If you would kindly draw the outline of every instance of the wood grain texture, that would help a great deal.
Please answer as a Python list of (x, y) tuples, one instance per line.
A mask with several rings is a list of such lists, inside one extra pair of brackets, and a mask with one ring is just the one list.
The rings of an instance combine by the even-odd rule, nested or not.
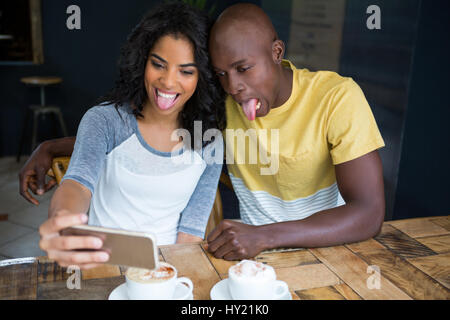
[(278, 252), (268, 253), (262, 253), (255, 257), (255, 260), (269, 265), (275, 268), (281, 268), (292, 267), (310, 264), (314, 264), (321, 263), (307, 250), (297, 250), (299, 251), (281, 252), (283, 253)]
[(67, 272), (67, 268), (63, 268), (59, 266), (56, 262), (45, 257), (39, 257), (38, 262), (37, 270), (38, 274), (38, 283), (51, 282), (65, 280), (71, 275)]
[(446, 216), (447, 217), (442, 217), (430, 219), (431, 222), (437, 225), (442, 227), (448, 231), (450, 231), (450, 217)]
[(341, 283), (334, 286), (335, 289), (347, 300), (361, 300), (361, 297), (346, 284), (345, 283)]
[(119, 266), (105, 264), (96, 268), (81, 271), (82, 276), (82, 280), (85, 280), (101, 278), (107, 278), (119, 276), (121, 275), (121, 271)]
[(364, 252), (377, 250), (381, 249), (385, 249), (385, 246), (384, 246), (379, 242), (373, 239), (370, 239), (366, 241), (348, 244), (344, 245), (352, 251), (355, 252), (359, 252), (363, 251)]
[(344, 296), (339, 293), (333, 286), (328, 286), (330, 287), (325, 287), (309, 289), (305, 290), (296, 291), (296, 294), (299, 296), (300, 300), (346, 300)]
[[(437, 256), (408, 259), (408, 261), (440, 283), (447, 288), (446, 292), (447, 292), (445, 299), (450, 299), (450, 291), (447, 289), (450, 289), (450, 253), (445, 254), (441, 254)], [(443, 296), (439, 298), (444, 298)]]
[(165, 261), (173, 265), (177, 268), (179, 277), (187, 277), (191, 279), (194, 285), (193, 295), (195, 300), (206, 300), (210, 299), (210, 291), (215, 284), (221, 280), (217, 272), (205, 254), (200, 245), (194, 245), (182, 245), (161, 247), (161, 251)]
[[(36, 299), (37, 293), (37, 265), (38, 263), (36, 259), (28, 259), (28, 262), (14, 264), (3, 266), (1, 267), (0, 278), (0, 300), (14, 299), (23, 300), (29, 300)], [(19, 260), (18, 258), (13, 260)]]
[(207, 251), (207, 246), (206, 244), (202, 244), (202, 248), (204, 253), (207, 257), (219, 275), (221, 279), (224, 279), (228, 277), (228, 271), (230, 267), (238, 263), (240, 261), (227, 261), (222, 259), (218, 259), (213, 256), (212, 254)]
[[(418, 300), (429, 299), (441, 299), (446, 297), (447, 293), (445, 289), (439, 283), (428, 276), (423, 272), (411, 264), (406, 260), (396, 255), (392, 252), (386, 249), (381, 249), (381, 250), (369, 252), (360, 252), (356, 254), (369, 264), (378, 266), (382, 275), (411, 297)], [(428, 258), (433, 259), (438, 256), (435, 255)]]
[(328, 269), (325, 265), (321, 264), (311, 264), (309, 265), (305, 265), (293, 267), (275, 269), (277, 275), (277, 279), (284, 281), (289, 285), (289, 288), (295, 291), (321, 287), (332, 286), (341, 283), (340, 279)]
[(410, 237), (406, 234), (395, 228), (387, 224), (383, 226), (381, 232), (375, 239), (396, 254), (404, 258), (411, 258), (434, 255), (437, 254), (432, 250), (416, 240)]
[(122, 276), (118, 277), (84, 280), (81, 281), (80, 289), (68, 289), (66, 281), (61, 281), (41, 283), (38, 287), (37, 298), (43, 300), (107, 300), (111, 292), (118, 286), (125, 282), (125, 278)]
[(417, 219), (410, 219), (404, 220), (390, 221), (389, 224), (399, 230), (413, 238), (442, 235), (450, 234), (450, 231), (438, 225), (430, 220), (426, 218), (421, 218)]
[(312, 253), (360, 296), (364, 299), (375, 300), (373, 299), (392, 300), (396, 299), (405, 300), (412, 299), (382, 275), (380, 277), (380, 287), (383, 289), (370, 289), (367, 283), (368, 280), (371, 275), (368, 271), (369, 265), (364, 261), (349, 250), (343, 246), (337, 246), (335, 247), (311, 249)]
[(450, 235), (445, 235), (443, 236), (435, 236), (431, 237), (417, 238), (417, 242), (418, 241), (432, 250), (437, 253), (446, 253), (450, 252)]

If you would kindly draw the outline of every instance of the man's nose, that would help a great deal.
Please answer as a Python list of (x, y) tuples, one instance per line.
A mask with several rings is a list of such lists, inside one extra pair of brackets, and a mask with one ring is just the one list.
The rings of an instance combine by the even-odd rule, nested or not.
[(240, 93), (244, 90), (244, 86), (243, 86), (242, 82), (239, 81), (238, 77), (232, 76), (233, 75), (228, 75), (227, 80), (226, 87), (224, 88), (226, 92), (232, 96), (238, 95)]

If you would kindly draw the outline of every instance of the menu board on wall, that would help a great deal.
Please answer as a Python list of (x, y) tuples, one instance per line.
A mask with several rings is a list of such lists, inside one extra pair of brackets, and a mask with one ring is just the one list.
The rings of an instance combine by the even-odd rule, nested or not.
[(323, 70), (338, 71), (340, 56), (343, 26), (345, 15), (345, 10), (346, 0), (296, 0), (292, 1), (291, 16), (291, 26), (286, 58), (290, 60), (299, 68), (307, 68), (311, 70)]

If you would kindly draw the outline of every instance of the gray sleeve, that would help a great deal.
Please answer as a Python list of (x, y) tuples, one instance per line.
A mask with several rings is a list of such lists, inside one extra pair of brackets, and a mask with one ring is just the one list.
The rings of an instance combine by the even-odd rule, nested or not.
[(103, 166), (108, 148), (108, 125), (107, 120), (98, 107), (94, 107), (87, 111), (83, 117), (79, 125), (73, 152), (68, 169), (62, 180), (73, 180), (78, 182), (86, 187), (93, 193)]
[(207, 166), (200, 179), (186, 207), (181, 214), (178, 230), (185, 233), (204, 238), (207, 225), (216, 195), (223, 162), (223, 140), (220, 135), (220, 138), (206, 147), (204, 153), (208, 154), (213, 153), (214, 157), (218, 161), (207, 161)]

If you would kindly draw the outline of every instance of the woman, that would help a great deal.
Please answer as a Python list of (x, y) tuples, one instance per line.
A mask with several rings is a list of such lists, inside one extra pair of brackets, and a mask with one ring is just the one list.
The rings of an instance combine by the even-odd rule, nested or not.
[[(49, 219), (40, 228), (41, 239), (40, 247), (62, 266), (77, 264), (83, 269), (88, 269), (108, 260), (107, 252), (73, 251), (77, 249), (99, 249), (102, 244), (100, 239), (93, 237), (80, 237), (60, 236), (59, 231), (67, 227), (88, 222), (93, 225), (131, 230), (153, 232), (156, 236), (158, 245), (202, 240), (214, 199), (222, 163), (211, 163), (207, 157), (223, 158), (223, 143), (219, 130), (215, 140), (199, 144), (198, 133), (194, 132), (195, 121), (201, 121), (201, 140), (208, 129), (223, 129), (225, 121), (222, 92), (210, 68), (207, 43), (210, 24), (206, 15), (184, 4), (173, 3), (159, 6), (145, 17), (132, 32), (121, 52), (119, 77), (114, 89), (102, 99), (100, 105), (92, 108), (85, 114), (79, 126), (76, 141), (69, 168), (60, 186), (53, 196), (49, 209)], [(176, 129), (184, 129), (183, 139), (177, 139)]]

